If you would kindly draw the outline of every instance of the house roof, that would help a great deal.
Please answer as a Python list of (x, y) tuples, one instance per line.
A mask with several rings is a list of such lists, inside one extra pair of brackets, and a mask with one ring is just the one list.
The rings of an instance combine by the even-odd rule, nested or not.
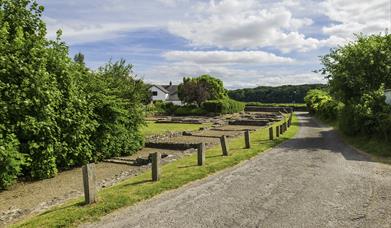
[(169, 93), (170, 94), (177, 93), (178, 91), (178, 85), (161, 85), (162, 87), (166, 89)]
[(171, 93), (170, 92), (162, 86), (160, 85), (152, 85), (154, 86), (163, 92), (167, 94)]
[(170, 84), (171, 85), (151, 85), (157, 88), (163, 92), (170, 95), (169, 96), (166, 101), (180, 101), (180, 100), (178, 96), (178, 85), (174, 85)]

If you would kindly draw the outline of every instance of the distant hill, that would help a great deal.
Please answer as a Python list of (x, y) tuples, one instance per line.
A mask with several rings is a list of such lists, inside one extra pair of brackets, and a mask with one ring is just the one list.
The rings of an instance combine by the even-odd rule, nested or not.
[(304, 103), (304, 98), (308, 90), (318, 88), (324, 88), (328, 85), (320, 84), (305, 84), (303, 85), (286, 85), (274, 87), (268, 86), (261, 86), (254, 88), (249, 88), (233, 90), (228, 91), (229, 97), (236, 100), (246, 102), (276, 103)]

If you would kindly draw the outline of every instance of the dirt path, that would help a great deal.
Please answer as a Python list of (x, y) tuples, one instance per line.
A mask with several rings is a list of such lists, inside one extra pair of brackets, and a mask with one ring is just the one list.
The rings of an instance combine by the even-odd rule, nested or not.
[(310, 117), (303, 114), (298, 114), (302, 127), (296, 138), (233, 169), (223, 172), (174, 191), (169, 192), (153, 199), (129, 208), (124, 209), (103, 218), (101, 222), (87, 226), (96, 227), (391, 227), (391, 167), (386, 165), (372, 162), (340, 141), (334, 131), (330, 128), (319, 125)]

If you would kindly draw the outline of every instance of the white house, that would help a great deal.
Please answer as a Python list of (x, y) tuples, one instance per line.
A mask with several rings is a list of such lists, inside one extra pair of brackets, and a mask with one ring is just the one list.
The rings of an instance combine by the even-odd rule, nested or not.
[(171, 81), (169, 85), (152, 85), (150, 88), (150, 89), (152, 96), (152, 101), (159, 101), (170, 102), (176, 105), (182, 105), (182, 103), (179, 98), (178, 95), (178, 85), (172, 85), (172, 83)]
[(386, 103), (391, 105), (391, 89), (387, 89), (389, 90), (385, 90), (386, 102)]

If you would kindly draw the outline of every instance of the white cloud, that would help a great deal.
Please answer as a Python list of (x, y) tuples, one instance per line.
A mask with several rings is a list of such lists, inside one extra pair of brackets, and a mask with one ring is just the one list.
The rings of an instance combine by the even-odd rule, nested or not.
[(328, 0), (321, 4), (325, 9), (325, 14), (335, 23), (323, 27), (323, 33), (333, 36), (339, 39), (351, 40), (354, 36), (355, 33), (372, 34), (380, 33), (385, 31), (385, 29), (390, 27), (391, 19), (390, 15), (391, 13), (390, 2), (387, 0), (370, 0), (372, 1), (362, 0), (349, 1), (343, 0)]
[(93, 42), (105, 40), (112, 39), (120, 37), (122, 32), (134, 30), (143, 28), (147, 28), (151, 25), (146, 24), (144, 25), (140, 24), (136, 25), (123, 23), (86, 23), (82, 21), (74, 20), (61, 21), (52, 19), (50, 18), (46, 18), (47, 27), (48, 31), (48, 37), (52, 39), (55, 38), (57, 29), (61, 29), (63, 32), (63, 38), (71, 44), (75, 44)]
[(149, 76), (144, 79), (149, 83), (160, 84), (170, 81), (174, 83), (180, 83), (183, 77), (193, 76), (194, 77), (205, 74), (210, 74), (224, 81), (225, 87), (230, 88), (254, 87), (259, 85), (274, 86), (290, 84), (325, 83), (325, 81), (323, 76), (319, 74), (308, 72), (310, 73), (297, 72), (288, 69), (280, 71), (276, 68), (272, 70), (264, 70), (236, 68), (225, 66), (208, 64), (208, 65), (188, 63), (172, 63), (174, 64), (156, 66), (144, 73)]
[(276, 54), (260, 51), (240, 51), (236, 52), (230, 51), (169, 51), (163, 55), (169, 60), (179, 61), (192, 63), (203, 64), (266, 64), (271, 64), (292, 63), (295, 61), (291, 58), (283, 57), (275, 55)]
[[(324, 82), (323, 77), (308, 72), (318, 68), (317, 57), (327, 51), (324, 47), (333, 47), (344, 44), (354, 38), (353, 33), (370, 34), (384, 32), (385, 28), (390, 25), (391, 8), (387, 0), (229, 0), (82, 0), (37, 0), (45, 5), (48, 13), (45, 19), (50, 37), (53, 38), (57, 29), (62, 28), (65, 42), (72, 45), (77, 44), (80, 51), (90, 51), (94, 57), (93, 61), (105, 61), (112, 56), (123, 56), (136, 65), (147, 79), (162, 83), (167, 80), (178, 81), (184, 76), (208, 73), (222, 78), (227, 86), (231, 87), (263, 85), (294, 84), (317, 82)], [(167, 41), (165, 37), (153, 38), (160, 35), (150, 31), (167, 30), (176, 36), (184, 38), (185, 42), (180, 41)], [(98, 49), (87, 44), (97, 41), (107, 41), (110, 45), (110, 49), (100, 45)], [(129, 36), (130, 32), (136, 35), (141, 34), (136, 40)], [(142, 38), (146, 33), (150, 33), (144, 43)], [(193, 51), (179, 51), (189, 49), (189, 44)]]
[(160, 29), (165, 28), (170, 20), (181, 20), (185, 17), (183, 13), (188, 9), (188, 0), (155, 0), (151, 1), (139, 0), (101, 0), (97, 1), (93, 0), (85, 0), (81, 1), (75, 0), (37, 0), (45, 6), (44, 20), (47, 24), (49, 37), (53, 38), (58, 29), (62, 29), (65, 41), (70, 44), (79, 44), (99, 41), (121, 37), (124, 33), (134, 31), (141, 29), (158, 28)]
[(312, 38), (308, 38), (297, 30), (301, 28), (313, 24), (312, 20), (308, 18), (295, 18), (287, 8), (281, 6), (281, 3), (276, 6), (271, 5), (270, 8), (265, 8), (259, 1), (251, 0), (240, 1), (238, 0), (223, 0), (216, 3), (213, 1), (199, 5), (197, 10), (205, 13), (201, 19), (191, 22), (173, 22), (169, 24), (169, 31), (176, 35), (191, 41), (194, 46), (203, 47), (213, 47), (235, 49), (255, 49), (265, 47), (272, 47), (287, 52), (294, 50), (305, 51), (316, 48), (318, 44), (317, 40)]
[(175, 7), (176, 6), (180, 3), (188, 2), (188, 0), (156, 0), (161, 3), (162, 3), (167, 6), (171, 7)]

